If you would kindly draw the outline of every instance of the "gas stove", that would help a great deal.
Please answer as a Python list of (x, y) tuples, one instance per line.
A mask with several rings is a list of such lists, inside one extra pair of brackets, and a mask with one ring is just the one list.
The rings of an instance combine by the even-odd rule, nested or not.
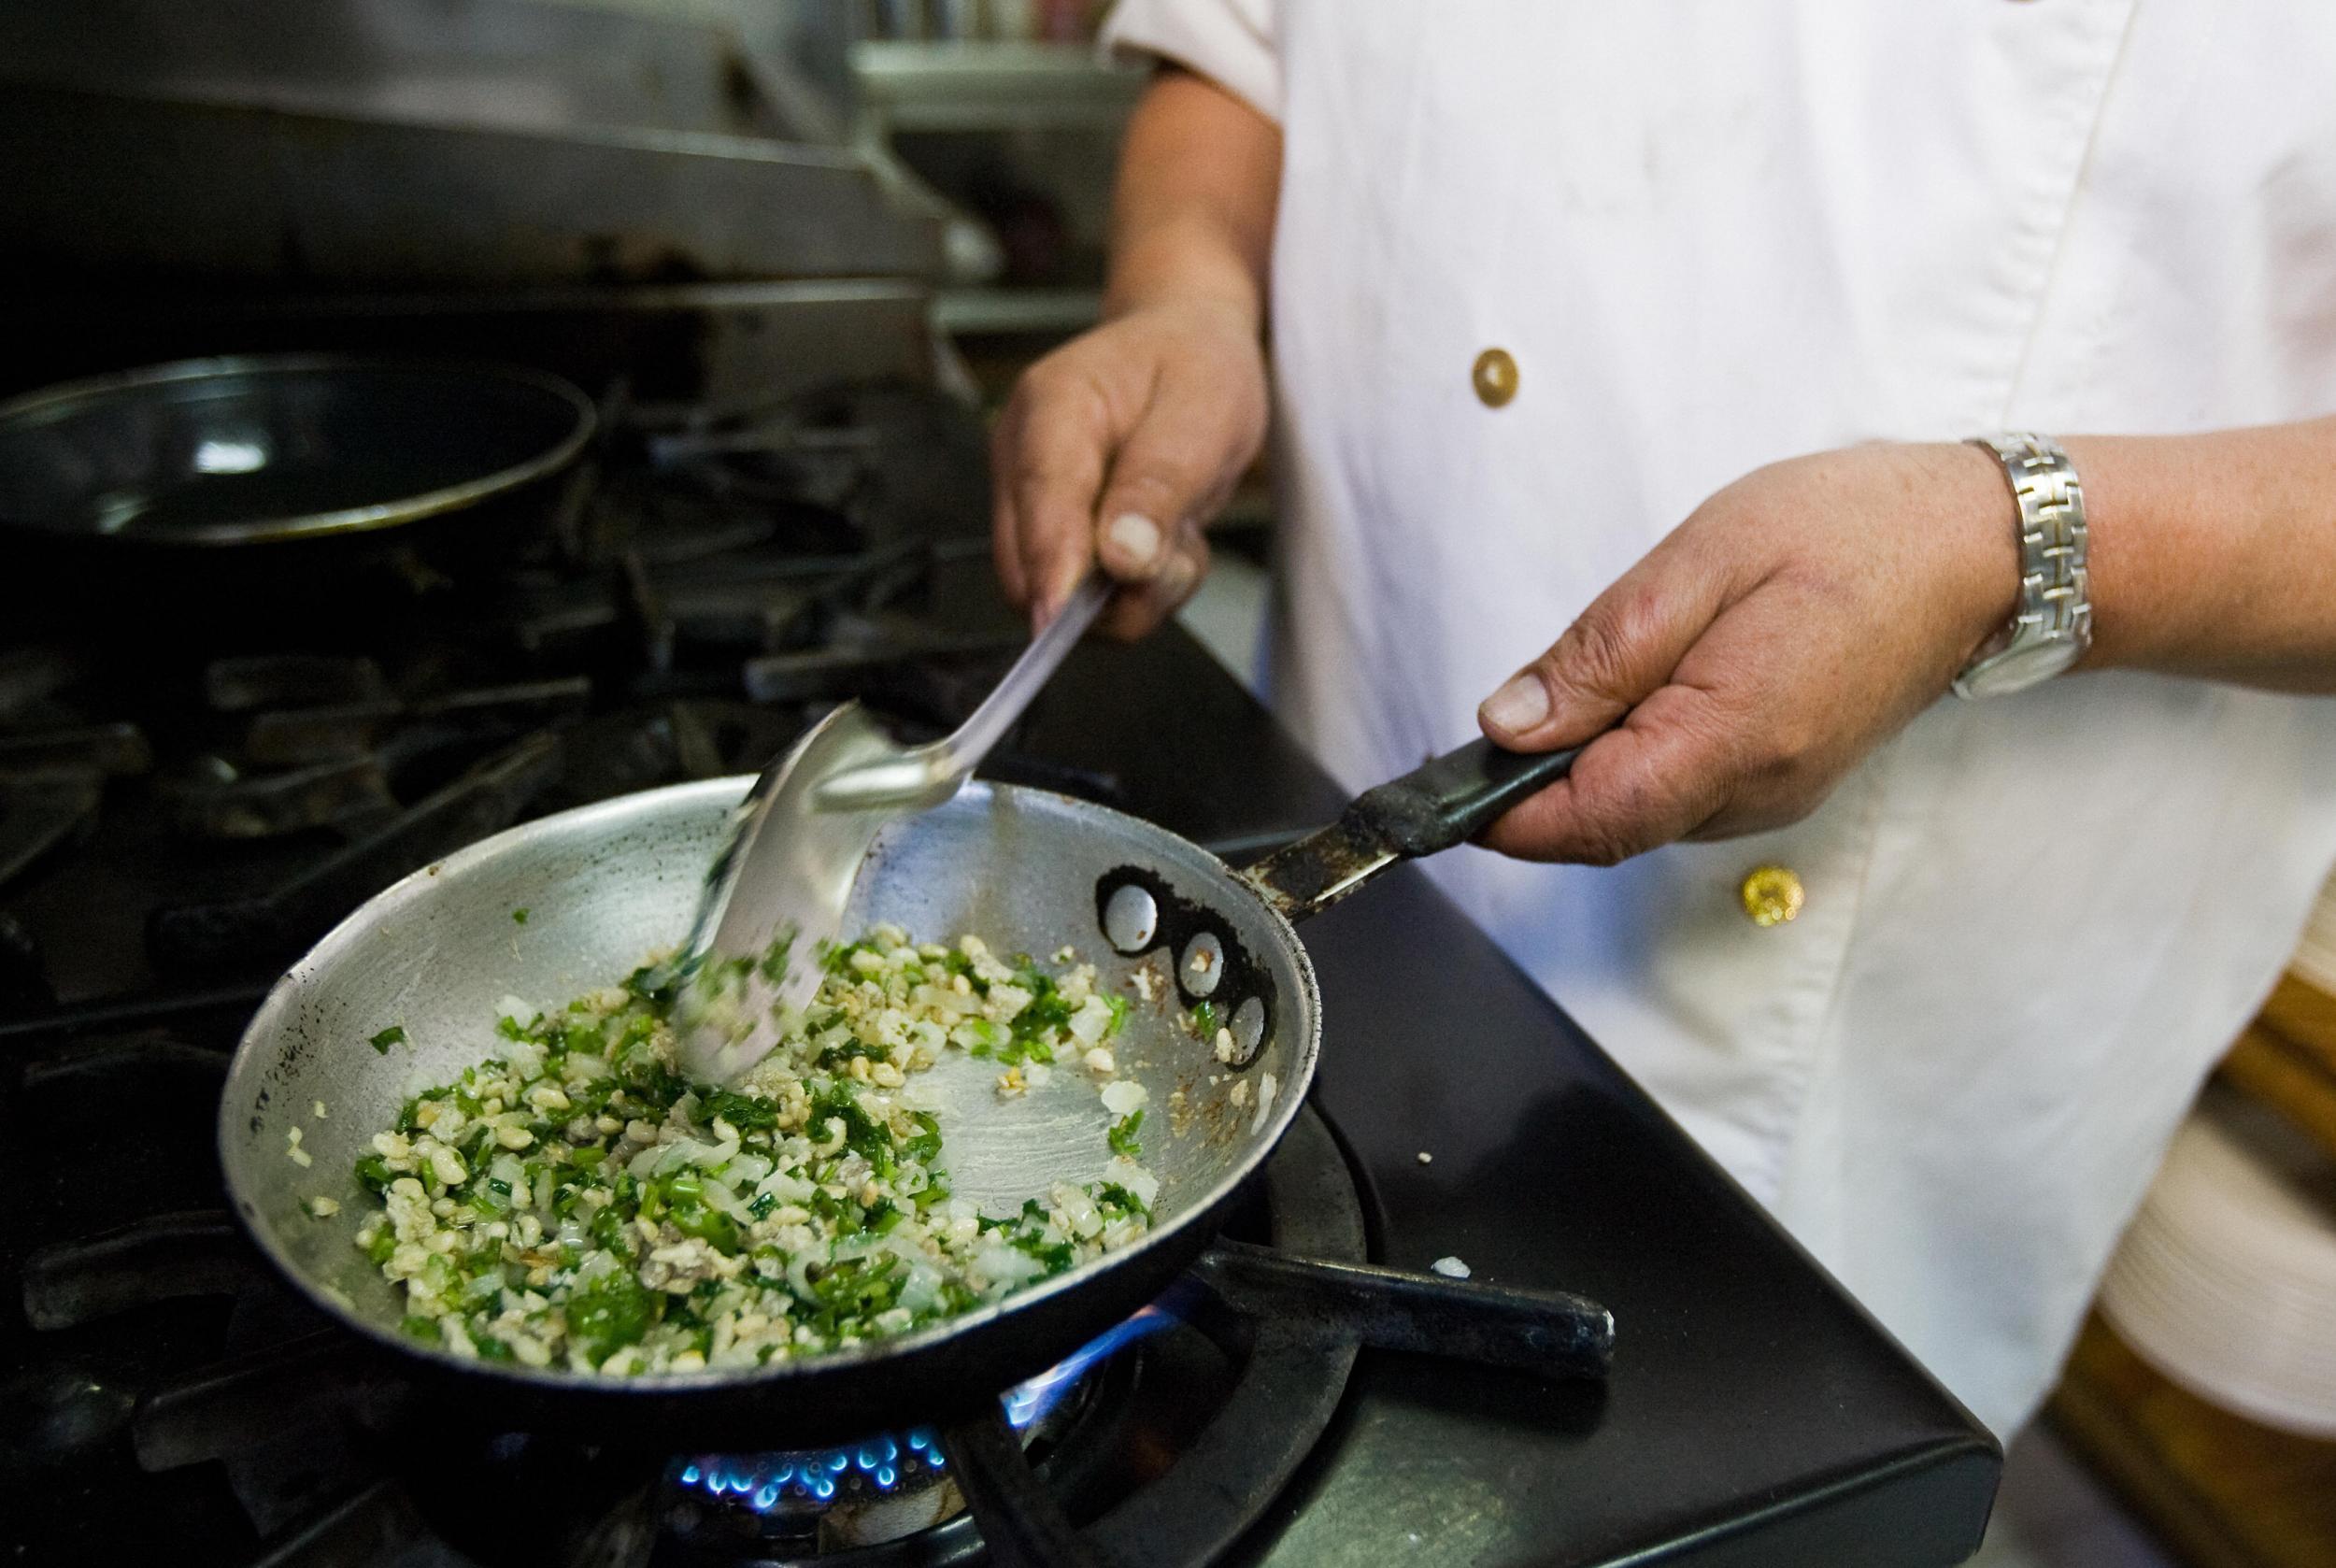
[[(393, 559), (287, 602), (186, 606), (143, 583), (122, 599), (169, 621), (178, 654), (161, 664), (114, 620), (29, 612), (0, 663), (0, 1031), (12, 1133), (0, 1149), (0, 1250), (25, 1300), (7, 1333), (8, 1465), (18, 1560), (306, 1563), (942, 1563), (1048, 1560), (1068, 1530), (1106, 1564), (1446, 1562), (1950, 1564), (1976, 1545), (1999, 1463), (1994, 1444), (1422, 878), (1406, 872), (1307, 927), (1326, 994), (1324, 1064), (1315, 1101), (1228, 1229), (1232, 1240), (1410, 1269), (1461, 1256), (1482, 1279), (1585, 1290), (1615, 1309), (1620, 1346), (1607, 1383), (1563, 1382), (1369, 1348), (1333, 1314), (1242, 1315), (1193, 1279), (1047, 1375), (1010, 1390), (981, 1441), (919, 1427), (807, 1447), (776, 1430), (754, 1451), (670, 1452), (445, 1422), (425, 1398), (271, 1282), (225, 1217), (209, 1130), (226, 1053), (274, 974), (358, 902), (418, 864), (519, 820), (660, 783), (756, 770), (831, 703), (861, 695), (916, 737), (953, 726), (1022, 639), (989, 586), (978, 421), (928, 390), (847, 386), (720, 418), (630, 405), (621, 380), (599, 388), (605, 435), (516, 557), (457, 574)], [(1239, 861), (1329, 818), (1341, 796), (1235, 682), (1176, 631), (1140, 646), (1083, 649), (987, 770), (1149, 816)]]

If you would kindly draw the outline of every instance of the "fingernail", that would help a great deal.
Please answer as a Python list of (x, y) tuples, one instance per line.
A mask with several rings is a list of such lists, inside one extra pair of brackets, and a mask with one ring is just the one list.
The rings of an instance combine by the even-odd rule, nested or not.
[(1130, 512), (1115, 518), (1105, 529), (1105, 541), (1125, 569), (1137, 570), (1149, 566), (1159, 553), (1162, 541), (1162, 533), (1158, 524), (1145, 515)]
[(1496, 728), (1512, 734), (1520, 734), (1536, 727), (1548, 717), (1549, 701), (1545, 685), (1534, 672), (1528, 670), (1512, 677), (1480, 705), (1480, 717)]

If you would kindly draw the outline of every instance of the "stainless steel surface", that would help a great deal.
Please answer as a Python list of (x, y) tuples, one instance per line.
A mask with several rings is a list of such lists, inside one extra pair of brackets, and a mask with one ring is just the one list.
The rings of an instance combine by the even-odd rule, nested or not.
[(793, 278), (944, 276), (943, 223), (927, 198), (861, 155), (824, 146), (624, 125), (558, 128), (175, 96), (160, 89), (93, 88), (16, 80), (0, 130), (0, 262), (20, 275), (78, 284), (152, 278), (300, 287), (481, 287)]
[[(695, 975), (706, 962), (745, 960), (748, 1032), (740, 1037), (684, 1009), (678, 1038), (685, 1068), (700, 1078), (722, 1082), (747, 1070), (776, 1046), (781, 1034), (771, 1008), (802, 1008), (819, 983), (819, 944), (839, 936), (864, 862), (879, 833), (899, 814), (884, 810), (817, 811), (810, 805), (810, 792), (833, 769), (889, 755), (898, 748), (857, 701), (839, 706), (761, 775), (729, 819), (727, 834), (705, 877), (698, 906), (677, 959), (677, 974)], [(781, 938), (791, 942), (790, 962), (775, 983), (760, 971), (759, 961)]]
[(1148, 948), (1159, 923), (1158, 905), (1151, 893), (1138, 885), (1129, 884), (1116, 890), (1106, 903), (1104, 918), (1105, 935), (1116, 950), (1130, 956)]
[(554, 473), (579, 454), (596, 424), (593, 405), (573, 387), (552, 377), (512, 367), (316, 356), (276, 356), (192, 361), (71, 383), (0, 404), (0, 523), (49, 533), (203, 547), (229, 547), (385, 529), (486, 501)]
[[(1109, 599), (1114, 584), (1096, 568), (956, 732), (936, 742), (907, 748), (896, 744), (854, 703), (845, 705), (809, 732), (762, 775), (733, 818), (733, 837), (714, 862), (679, 968), (691, 975), (708, 962), (744, 960), (750, 1028), (742, 1035), (694, 1019), (681, 1030), (684, 1062), (695, 1076), (720, 1082), (747, 1071), (780, 1041), (772, 1009), (799, 1010), (809, 1003), (822, 976), (815, 957), (824, 945), (846, 935), (846, 912), (862, 859), (885, 827), (899, 817), (931, 809), (953, 797), (1047, 682)], [(756, 963), (781, 938), (792, 944), (793, 960), (774, 983)]]
[[(303, 1206), (311, 1194), (346, 1196), (351, 1164), (419, 1086), (451, 1077), (498, 1048), (494, 1021), (507, 994), (545, 1006), (608, 982), (676, 940), (691, 918), (702, 867), (718, 850), (748, 781), (731, 778), (654, 791), (548, 818), (497, 835), (408, 877), (360, 908), (278, 982), (252, 1021), (232, 1063), (220, 1114), (221, 1153), (235, 1205), (260, 1245), (317, 1305), (395, 1349), (521, 1384), (610, 1389), (612, 1382), (558, 1369), (476, 1368), (399, 1335), (397, 1292), (352, 1245), (360, 1205), (320, 1220)], [(1302, 1105), (1318, 1059), (1319, 1003), (1311, 968), (1291, 929), (1208, 852), (1150, 823), (1042, 791), (974, 783), (937, 809), (896, 821), (879, 837), (852, 892), (851, 924), (888, 920), (926, 937), (977, 932), (1000, 949), (1050, 952), (1068, 940), (1123, 993), (1139, 965), (1149, 967), (1152, 1001), (1136, 1005), (1115, 1048), (1121, 1075), (1148, 1090), (1145, 1162), (1161, 1178), (1154, 1229), (1142, 1242), (961, 1319), (883, 1344), (741, 1372), (706, 1371), (614, 1383), (674, 1392), (748, 1384), (777, 1393), (811, 1371), (873, 1362), (1019, 1318), (1164, 1247), (1197, 1246), (1193, 1233), (1264, 1160)], [(956, 1190), (1001, 1213), (1057, 1181), (1091, 1181), (1105, 1173), (1110, 1122), (1090, 1076), (1066, 1067), (1037, 1091), (1001, 1100), (991, 1064), (953, 1052), (920, 1082), (944, 1122), (947, 1165)], [(1096, 927), (1098, 881), (1133, 868), (1219, 922), (1253, 962), (1253, 980), (1275, 993), (1274, 1027), (1251, 1072), (1229, 1073), (1180, 1020), (1181, 1005), (1163, 953), (1122, 958)], [(1105, 1324), (1072, 1321), (1051, 1361)], [(368, 1038), (395, 1023), (407, 1041), (377, 1054)], [(287, 1158), (295, 1128), (312, 1166)]]
[(850, 59), (860, 88), (862, 135), (874, 139), (896, 131), (1029, 130), (1067, 126), (1114, 131), (1125, 121), (1151, 74), (1140, 65), (1104, 61), (1090, 47), (1039, 42), (959, 41), (940, 46), (914, 41), (868, 39), (854, 46)]
[(985, 699), (954, 733), (937, 741), (912, 748), (893, 748), (884, 756), (836, 767), (818, 779), (811, 791), (811, 803), (819, 812), (929, 808), (951, 797), (1028, 706), (1110, 600), (1116, 586), (1100, 568), (1092, 568), (1057, 616), (1032, 641)]
[(2087, 531), (2083, 486), (2070, 457), (2058, 441), (2046, 435), (2022, 434), (1982, 437), (1973, 443), (1993, 453), (2002, 464), (2015, 499), (2020, 562), (2017, 601), (2011, 622), (1951, 683), (1955, 693), (1967, 699), (2013, 693), (2063, 672), (2083, 656), (2092, 640), (2092, 608), (2088, 595)]
[(791, 14), (805, 7), (755, 0), (721, 17), (718, 0), (666, 10), (517, 0), (86, 0), (69, 7), (0, 7), (0, 77), (330, 112), (488, 122), (558, 131), (610, 126), (804, 140), (839, 139), (842, 101), (809, 105), (772, 89), (771, 76), (832, 72), (798, 44)]

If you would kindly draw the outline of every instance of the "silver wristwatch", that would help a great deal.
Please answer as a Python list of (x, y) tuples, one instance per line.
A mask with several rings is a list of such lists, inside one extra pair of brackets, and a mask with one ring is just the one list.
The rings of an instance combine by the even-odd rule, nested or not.
[(2019, 599), (2010, 624), (1980, 649), (1951, 685), (1957, 695), (1966, 698), (1998, 696), (2020, 691), (2060, 674), (2079, 659), (2092, 641), (2092, 608), (2089, 601), (2086, 516), (2081, 483), (2068, 455), (2056, 440), (2041, 435), (2020, 434), (1976, 438), (1973, 443), (1992, 451), (2001, 462), (2016, 502), (2020, 568)]

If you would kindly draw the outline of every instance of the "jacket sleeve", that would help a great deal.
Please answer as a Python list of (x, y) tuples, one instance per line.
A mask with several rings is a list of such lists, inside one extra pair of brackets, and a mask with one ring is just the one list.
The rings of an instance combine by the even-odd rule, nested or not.
[(1275, 0), (1119, 0), (1103, 31), (1104, 47), (1118, 57), (1164, 59), (1188, 67), (1235, 93), (1268, 118), (1279, 121), (1281, 107), (1281, 70), (1276, 46)]

